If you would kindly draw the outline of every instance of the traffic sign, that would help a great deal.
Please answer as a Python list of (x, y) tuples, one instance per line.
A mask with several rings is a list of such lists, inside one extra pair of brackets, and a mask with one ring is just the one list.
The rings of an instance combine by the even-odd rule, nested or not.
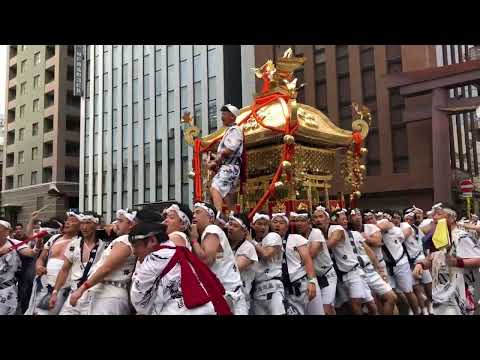
[(460, 191), (463, 193), (472, 193), (474, 190), (474, 185), (472, 180), (468, 179), (467, 179), (460, 182)]

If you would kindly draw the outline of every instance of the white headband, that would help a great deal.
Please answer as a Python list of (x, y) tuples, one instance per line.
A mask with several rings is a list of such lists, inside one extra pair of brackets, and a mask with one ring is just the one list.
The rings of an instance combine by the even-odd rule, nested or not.
[(273, 222), (274, 218), (279, 217), (283, 219), (287, 224), (287, 225), (289, 224), (289, 220), (285, 213), (276, 213), (272, 214), (272, 220)]
[(378, 216), (382, 216), (385, 214), (382, 212), (378, 212), (374, 215)]
[(72, 216), (79, 220), (80, 220), (80, 218), (79, 214), (77, 214), (74, 212), (67, 212), (66, 215), (68, 217)]
[(316, 207), (315, 211), (320, 211), (324, 213), (328, 216), (328, 213), (325, 207), (321, 206), (317, 206), (319, 207)]
[(341, 210), (336, 213), (337, 214), (332, 214), (330, 218), (334, 221), (336, 221), (338, 215), (342, 213), (345, 214), (347, 213), (347, 210), (345, 209), (341, 209)]
[(309, 215), (310, 214), (305, 213), (301, 213), (291, 212), (290, 215), (290, 217), (300, 217), (306, 219), (308, 219)]
[(54, 228), (40, 227), (42, 228), (38, 229), (38, 232), (44, 231), (48, 232), (49, 235), (55, 235), (60, 233), (60, 228)]
[(9, 222), (2, 220), (0, 220), (0, 225), (10, 230), (12, 229), (11, 224)]
[(138, 212), (134, 211), (130, 213), (128, 210), (120, 209), (116, 211), (116, 217), (119, 218), (120, 216), (124, 216), (126, 218), (131, 222), (133, 222), (135, 219), (137, 213)]
[(364, 217), (369, 216), (375, 215), (370, 211), (368, 211), (364, 213)]
[(445, 207), (444, 207), (442, 203), (437, 203), (432, 207), (432, 211), (439, 210), (443, 210), (448, 214), (452, 216), (457, 217), (457, 214), (455, 210)]
[(81, 222), (87, 221), (91, 221), (98, 224), (100, 219), (92, 215), (79, 214), (79, 217), (78, 217)]
[(241, 225), (246, 231), (247, 227), (243, 221), (239, 218), (236, 217), (232, 215), (230, 215), (229, 218), (229, 220), (231, 220), (235, 221)]
[(414, 212), (419, 213), (423, 213), (423, 210), (419, 208), (418, 208), (414, 205), (413, 204), (412, 208)]
[(270, 221), (270, 217), (266, 214), (255, 213), (254, 218), (253, 216), (252, 224), (253, 224), (257, 221), (259, 220), (264, 219), (268, 221)]
[(200, 208), (204, 210), (208, 213), (210, 217), (214, 218), (215, 216), (215, 214), (213, 210), (208, 207), (203, 203), (199, 203), (199, 202), (194, 204), (194, 208)]
[(172, 205), (164, 210), (163, 213), (169, 213), (167, 212), (171, 211), (175, 212), (178, 215), (181, 220), (182, 224), (187, 228), (191, 225), (190, 220), (186, 214), (180, 209), (178, 205), (174, 204), (172, 204)]
[(350, 216), (361, 215), (361, 213), (359, 209), (358, 211), (355, 209), (351, 209), (350, 214)]

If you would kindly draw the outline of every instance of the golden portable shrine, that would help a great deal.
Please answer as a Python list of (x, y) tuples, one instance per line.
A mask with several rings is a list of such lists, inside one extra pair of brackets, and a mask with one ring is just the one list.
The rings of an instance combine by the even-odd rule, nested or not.
[[(361, 195), (360, 188), (364, 181), (365, 165), (361, 164), (362, 157), (366, 155), (367, 150), (363, 145), (371, 124), (371, 116), (367, 107), (352, 103), (352, 131), (339, 128), (322, 112), (310, 106), (297, 102), (297, 93), (305, 84), (297, 84), (294, 72), (303, 66), (306, 59), (302, 57), (295, 57), (290, 48), (276, 64), (269, 60), (259, 68), (252, 69), (257, 77), (263, 80), (262, 92), (256, 95), (252, 105), (242, 108), (235, 122), (243, 128), (247, 157), (247, 179), (241, 190), (237, 192), (237, 211), (248, 211), (250, 219), (256, 211), (263, 210), (269, 212), (288, 212), (301, 208), (309, 209), (321, 203), (332, 208), (329, 192), (336, 170), (336, 153), (341, 152), (343, 156), (340, 173), (350, 194), (348, 198), (350, 206), (354, 206)], [(185, 124), (184, 135), (185, 141), (194, 148), (191, 176), (194, 182), (194, 201), (208, 201), (210, 184), (213, 174), (207, 168), (206, 163), (216, 151), (217, 147), (225, 132), (224, 128), (202, 137), (189, 113), (185, 113), (181, 121)], [(333, 206), (346, 206), (341, 195)]]

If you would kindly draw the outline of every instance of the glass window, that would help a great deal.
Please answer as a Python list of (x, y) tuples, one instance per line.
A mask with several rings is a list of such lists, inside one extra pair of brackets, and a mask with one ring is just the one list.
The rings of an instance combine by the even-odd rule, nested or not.
[(38, 173), (37, 171), (33, 171), (32, 173), (31, 171), (31, 185), (36, 185), (37, 183), (37, 179)]
[(24, 73), (26, 70), (27, 65), (27, 61), (26, 59), (22, 61), (21, 64), (21, 73)]
[(365, 98), (374, 97), (376, 94), (375, 70), (367, 70), (362, 73), (362, 79), (363, 97)]
[(22, 129), (19, 129), (19, 137), (18, 135), (19, 141), (22, 141), (24, 138), (25, 129), (24, 128), (20, 128)]
[(150, 99), (145, 99), (144, 102), (144, 119), (149, 119), (150, 117)]
[(122, 104), (125, 105), (129, 104), (128, 93), (127, 89), (127, 85), (125, 82), (122, 86)]
[(143, 71), (144, 75), (149, 74), (150, 72), (150, 56), (148, 55), (144, 57), (144, 66)]
[(338, 79), (338, 83), (339, 101), (341, 103), (349, 103), (350, 101), (350, 80), (348, 76), (346, 77), (342, 77)]
[(144, 187), (146, 188), (150, 188), (150, 173), (149, 175), (150, 169), (150, 164), (145, 164), (144, 167)]
[(25, 113), (25, 105), (21, 105), (20, 108), (19, 116), (20, 118), (24, 117)]
[(36, 75), (33, 80), (33, 88), (36, 89), (40, 86), (39, 85), (40, 75)]
[(348, 57), (345, 57), (338, 60), (337, 61), (337, 74), (346, 74), (349, 72), (349, 68)]
[(209, 100), (213, 100), (216, 99), (216, 77), (213, 77), (208, 79), (208, 98)]
[(192, 49), (192, 45), (180, 45), (180, 59), (182, 60), (186, 59), (190, 56)]
[(168, 46), (167, 47), (167, 66), (174, 64), (175, 61), (178, 56), (178, 52), (176, 55), (176, 52), (174, 48), (174, 46), (170, 45)]
[(167, 70), (167, 86), (168, 90), (173, 90), (176, 85), (176, 83), (174, 75), (174, 66), (169, 66)]
[(38, 134), (38, 123), (34, 123), (33, 125), (32, 123), (32, 136), (37, 136)]
[(26, 82), (22, 82), (24, 83), (21, 83), (20, 90), (20, 95), (21, 95), (25, 94), (26, 88)]
[(19, 174), (21, 175), (18, 175), (17, 180), (17, 185), (18, 187), (22, 187), (23, 185), (23, 174)]
[(133, 106), (133, 121), (134, 123), (139, 121), (139, 112), (138, 103), (134, 103)]
[(216, 75), (216, 65), (217, 67), (216, 60), (216, 49), (214, 49), (208, 51), (207, 60), (208, 72), (208, 77)]
[(194, 85), (194, 104), (200, 104), (202, 99), (201, 98), (201, 83), (199, 82), (195, 82)]
[(194, 106), (194, 121), (197, 126), (201, 127), (201, 123), (202, 115), (201, 117), (202, 111), (202, 109), (200, 104)]
[(202, 76), (201, 63), (201, 57), (198, 55), (193, 58), (193, 78), (194, 82), (201, 81)]
[(162, 136), (162, 116), (156, 116), (155, 119), (155, 137), (156, 139), (160, 139)]
[(316, 103), (317, 107), (321, 109), (327, 107), (327, 87), (325, 82), (321, 83), (317, 83), (316, 90)]
[(118, 147), (118, 128), (116, 127), (112, 129), (112, 148), (115, 149)]
[(365, 50), (361, 51), (360, 56), (361, 65), (363, 68), (368, 67), (374, 66), (374, 48), (372, 47)]
[(118, 105), (117, 105), (120, 99), (119, 98), (119, 88), (117, 87), (113, 87), (112, 92), (112, 105), (113, 109), (116, 109)]
[(180, 86), (183, 86), (187, 84), (188, 74), (189, 73), (188, 62), (185, 60), (180, 63)]
[(169, 112), (173, 112), (174, 110), (175, 105), (174, 100), (174, 91), (172, 90), (173, 91), (169, 91), (167, 97), (167, 111)]
[(193, 45), (193, 54), (195, 55), (199, 55), (201, 52), (201, 50), (204, 45)]
[(129, 121), (128, 114), (128, 106), (123, 106), (122, 111), (122, 125), (124, 125), (128, 124), (128, 119)]
[(209, 130), (211, 131), (216, 130), (217, 126), (217, 109), (216, 102), (214, 99), (213, 101), (209, 101), (208, 108), (208, 112)]
[(123, 64), (122, 69), (122, 82), (125, 83), (127, 82), (128, 78), (128, 66), (127, 64)]
[(133, 79), (137, 79), (138, 78), (139, 70), (139, 62), (138, 60), (134, 60), (133, 65)]
[(144, 76), (143, 85), (143, 96), (145, 99), (150, 97), (150, 77), (151, 76), (148, 75)]
[(188, 107), (188, 96), (187, 87), (185, 86), (180, 88), (180, 106), (182, 110)]
[(161, 67), (161, 58), (162, 54), (161, 50), (156, 50), (155, 53), (155, 70), (159, 70)]
[(113, 49), (113, 68), (118, 68), (121, 63), (121, 46), (114, 46)]
[(144, 163), (150, 163), (150, 145), (151, 144), (148, 143), (144, 144)]
[(135, 59), (137, 59), (144, 55), (142, 55), (143, 45), (134, 45), (133, 50), (133, 55)]
[(315, 76), (316, 80), (321, 80), (326, 79), (326, 64), (324, 63), (320, 64), (315, 65)]
[(18, 162), (19, 164), (24, 163), (24, 151), (20, 151), (18, 154)]
[(158, 162), (162, 161), (162, 141), (160, 138), (158, 141), (157, 139), (155, 144), (156, 156), (156, 161)]
[(127, 127), (125, 124), (122, 128), (122, 147), (125, 148), (129, 146), (130, 142), (129, 143), (129, 138), (128, 134)]
[(388, 61), (394, 60), (401, 59), (401, 45), (386, 45), (386, 57)]
[(156, 96), (155, 101), (155, 115), (158, 116), (162, 114), (162, 100), (163, 100), (161, 96)]
[(133, 98), (133, 102), (134, 102), (138, 101), (139, 97), (138, 95), (139, 91), (139, 83), (138, 79), (134, 79), (133, 81), (132, 90)]
[(162, 87), (161, 82), (161, 71), (156, 71), (155, 74), (155, 94), (160, 96)]
[(133, 125), (133, 144), (135, 145), (139, 145), (140, 141), (141, 141), (140, 137), (139, 124), (138, 122), (134, 122)]
[(128, 208), (129, 206), (127, 199), (128, 199), (128, 195), (127, 191), (123, 191), (122, 196), (122, 207), (124, 208)]
[(315, 64), (325, 63), (326, 59), (325, 50), (323, 47), (322, 49), (316, 52), (315, 53)]
[(38, 147), (33, 147), (32, 150), (32, 157), (31, 155), (32, 160), (34, 160), (38, 159)]

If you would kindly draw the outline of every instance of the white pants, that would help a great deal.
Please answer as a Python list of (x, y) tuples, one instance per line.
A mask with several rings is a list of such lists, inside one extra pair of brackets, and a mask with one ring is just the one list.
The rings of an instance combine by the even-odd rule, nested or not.
[(100, 297), (95, 294), (88, 314), (91, 315), (130, 315), (130, 309), (129, 305), (128, 294), (123, 297)]
[(368, 303), (374, 301), (371, 290), (368, 284), (368, 281), (367, 276), (363, 270), (362, 271), (361, 278), (363, 285), (364, 296), (363, 299), (362, 303)]
[(461, 311), (460, 310), (457, 306), (453, 305), (439, 305), (438, 307), (434, 307), (434, 315), (462, 315)]
[[(308, 281), (306, 277), (303, 278), (291, 284), (298, 284), (300, 293), (298, 295), (295, 290), (291, 294), (287, 289), (286, 293), (286, 297), (288, 302), (294, 310), (296, 315), (305, 315), (308, 303), (308, 299), (307, 292)], [(289, 315), (288, 308), (287, 310), (287, 315)], [(323, 307), (323, 302), (322, 305)]]
[(248, 315), (248, 307), (246, 302), (245, 295), (242, 288), (241, 287), (235, 291), (226, 291), (225, 297), (230, 306), (231, 310), (234, 315)]
[(367, 283), (371, 291), (376, 295), (381, 296), (391, 291), (392, 291), (392, 287), (374, 270), (372, 271), (365, 271)]
[(89, 315), (92, 302), (92, 296), (91, 291), (86, 291), (78, 301), (75, 307), (70, 304), (70, 300), (71, 292), (66, 300), (62, 309), (59, 315)]
[(316, 282), (316, 296), (307, 304), (306, 313), (308, 315), (325, 315), (323, 305), (321, 289), (320, 288), (317, 281)]
[(394, 288), (404, 293), (409, 293), (413, 292), (413, 282), (411, 269), (410, 264), (407, 262), (402, 264), (398, 264), (393, 267), (393, 276), (389, 274), (390, 285)]
[(332, 267), (325, 275), (328, 281), (328, 286), (325, 287), (320, 290), (321, 291), (322, 299), (323, 304), (334, 306), (335, 304), (335, 297), (337, 285), (337, 276), (335, 271)]
[(17, 307), (18, 299), (18, 290), (16, 284), (11, 286), (0, 290), (0, 315), (15, 315)]
[[(285, 303), (284, 305), (285, 297), (284, 290), (282, 282), (279, 280), (268, 280), (260, 283), (256, 285), (256, 287), (253, 298), (253, 311), (254, 315), (286, 315)], [(266, 292), (265, 289), (270, 289)]]
[(57, 300), (54, 308), (49, 310), (39, 308), (38, 306), (42, 298), (47, 295), (48, 291), (46, 287), (42, 287), (38, 294), (36, 291), (36, 285), (34, 281), (34, 283), (30, 300), (29, 306), (24, 315), (58, 315), (60, 312), (69, 294), (70, 290), (69, 288), (67, 289), (63, 288), (58, 291)]

